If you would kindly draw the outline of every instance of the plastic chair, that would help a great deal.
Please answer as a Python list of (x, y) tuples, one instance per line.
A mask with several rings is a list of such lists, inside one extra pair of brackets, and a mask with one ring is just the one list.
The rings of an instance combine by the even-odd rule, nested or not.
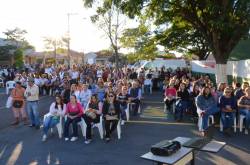
[[(202, 131), (201, 124), (202, 126), (202, 117), (200, 116), (199, 115), (198, 124), (199, 131)], [(208, 127), (210, 124), (209, 120), (210, 122), (210, 119), (213, 125), (214, 123), (214, 116), (213, 115), (209, 115), (208, 120)]]
[[(82, 117), (80, 122), (78, 122), (79, 127), (80, 126), (83, 137), (85, 137), (86, 132), (85, 134), (85, 128), (84, 128), (86, 124), (83, 118)], [(67, 118), (67, 117), (66, 115), (65, 118), (65, 122)]]
[(127, 106), (126, 110), (125, 108), (126, 118), (128, 122), (130, 118), (130, 110), (129, 106), (130, 108), (130, 103), (128, 103)]
[[(172, 107), (173, 114), (175, 114), (175, 102), (174, 102), (171, 107)], [(168, 112), (167, 111), (167, 107), (165, 103), (165, 100), (164, 103), (164, 113)]]
[(240, 115), (239, 124), (240, 132), (242, 132), (243, 128), (243, 122), (245, 118), (245, 116), (244, 115)]
[[(100, 138), (103, 139), (103, 134), (104, 136), (103, 129), (103, 123), (102, 125), (103, 121), (102, 123), (103, 119), (102, 114), (100, 117), (100, 122), (99, 123), (95, 123), (92, 128), (97, 127), (100, 135)], [(86, 139), (87, 125), (83, 119), (84, 125), (84, 136)]]
[[(59, 138), (62, 138), (63, 131), (62, 122), (62, 118), (64, 117), (60, 116), (59, 122), (56, 126), (59, 136)], [(43, 120), (44, 122), (46, 118), (49, 117), (49, 113), (44, 115), (44, 120)], [(51, 132), (53, 133), (53, 128), (51, 128)]]
[(119, 120), (117, 126), (117, 131), (118, 139), (121, 139), (121, 120)]
[[(236, 116), (234, 119), (234, 127), (233, 125), (234, 129), (235, 134), (236, 132), (237, 125), (236, 122)], [(223, 124), (221, 118), (220, 120), (220, 130), (222, 133), (223, 129)]]
[(14, 89), (16, 84), (16, 82), (14, 81), (7, 81), (6, 84), (6, 93), (8, 96), (10, 89)]

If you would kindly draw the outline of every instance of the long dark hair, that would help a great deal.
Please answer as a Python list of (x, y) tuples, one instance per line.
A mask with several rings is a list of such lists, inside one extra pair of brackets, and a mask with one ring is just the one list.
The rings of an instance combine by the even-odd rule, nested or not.
[[(60, 103), (62, 109), (64, 105), (62, 97), (60, 95), (56, 95), (55, 99), (56, 98), (59, 98), (60, 99)], [(56, 100), (55, 103), (55, 109), (58, 109), (58, 104)]]
[[(206, 86), (202, 88), (202, 90), (201, 94), (207, 98), (211, 97), (212, 96), (211, 91), (211, 89), (207, 86)], [(210, 92), (208, 96), (205, 95), (205, 90), (208, 89), (209, 89)]]

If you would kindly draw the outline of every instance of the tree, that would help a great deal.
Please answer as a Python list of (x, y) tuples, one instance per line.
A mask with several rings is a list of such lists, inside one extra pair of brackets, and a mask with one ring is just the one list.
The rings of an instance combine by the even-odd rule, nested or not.
[[(6, 37), (5, 41), (7, 42), (6, 46), (9, 48), (9, 52), (8, 55), (10, 55), (11, 61), (11, 65), (16, 64), (20, 67), (23, 65), (23, 52), (28, 49), (34, 49), (34, 47), (30, 45), (28, 41), (25, 38), (26, 33), (27, 35), (27, 31), (16, 27), (17, 28), (11, 29), (7, 29), (7, 31), (6, 32), (2, 32), (6, 35)], [(15, 61), (16, 60), (18, 61)]]
[[(67, 39), (64, 37), (62, 37), (58, 39), (57, 38), (45, 37), (44, 40), (45, 45), (45, 49), (49, 51), (53, 51), (54, 53), (55, 63), (57, 66), (57, 54), (58, 52), (63, 50), (67, 45)], [(45, 62), (45, 59), (44, 60)]]
[(121, 45), (124, 48), (126, 48), (131, 51), (127, 54), (130, 57), (128, 58), (130, 62), (143, 59), (147, 60), (152, 59), (153, 59), (156, 57), (157, 53), (156, 54), (157, 48), (154, 39), (152, 36), (152, 33), (150, 27), (146, 22), (147, 21), (141, 21), (139, 26), (136, 28), (131, 28), (125, 29), (120, 39)]
[(91, 17), (91, 21), (97, 25), (100, 29), (104, 31), (105, 35), (109, 38), (111, 46), (114, 52), (115, 60), (116, 71), (118, 71), (119, 63), (119, 38), (123, 29), (124, 19), (122, 19), (122, 16), (120, 8), (120, 1), (116, 0), (105, 0), (101, 2), (93, 0), (83, 0), (84, 2), (84, 6), (87, 7), (92, 8), (95, 4), (96, 6), (96, 14), (92, 16)]
[(154, 24), (159, 26), (159, 30), (163, 25), (167, 28), (171, 27), (175, 21), (189, 25), (194, 32), (198, 32), (204, 41), (208, 44), (209, 48), (213, 54), (216, 61), (216, 78), (218, 83), (227, 81), (226, 72), (226, 64), (229, 57), (230, 53), (240, 40), (249, 33), (250, 25), (250, 0), (178, 0), (128, 0), (124, 1), (122, 0), (121, 10), (132, 18), (135, 16), (145, 14), (150, 18), (154, 20)]

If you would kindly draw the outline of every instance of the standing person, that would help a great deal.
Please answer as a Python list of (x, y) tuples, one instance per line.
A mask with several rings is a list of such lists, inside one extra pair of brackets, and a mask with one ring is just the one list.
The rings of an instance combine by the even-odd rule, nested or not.
[(72, 123), (73, 131), (73, 135), (71, 139), (71, 141), (76, 141), (78, 138), (78, 127), (77, 123), (81, 121), (81, 117), (83, 114), (83, 109), (80, 103), (76, 101), (78, 100), (77, 99), (75, 95), (71, 95), (70, 100), (70, 101), (67, 105), (66, 112), (65, 114), (67, 117), (64, 127), (64, 133), (65, 141), (68, 141), (69, 139), (69, 127)]
[(107, 98), (104, 102), (103, 107), (103, 113), (105, 125), (105, 130), (106, 134), (105, 136), (107, 143), (108, 141), (109, 143), (112, 132), (116, 129), (119, 119), (120, 115), (120, 105), (118, 101), (116, 101), (116, 97), (114, 93), (109, 93), (108, 97)]
[[(16, 87), (12, 90), (11, 95), (12, 99), (13, 97), (13, 102), (12, 109), (15, 119), (15, 121), (10, 125), (15, 125), (19, 124), (20, 120), (23, 119), (25, 125), (27, 125), (27, 115), (24, 109), (25, 105), (24, 98), (25, 89), (21, 86), (21, 82), (19, 81), (16, 82)], [(21, 113), (21, 118), (20, 116)]]
[(235, 114), (237, 106), (237, 103), (235, 97), (231, 96), (232, 90), (228, 87), (226, 87), (223, 94), (219, 99), (219, 105), (221, 112), (221, 120), (223, 124), (223, 130), (225, 135), (230, 135), (231, 127), (232, 129), (234, 118), (235, 118)]
[(54, 102), (50, 105), (50, 109), (48, 114), (46, 116), (45, 120), (43, 124), (43, 136), (42, 141), (46, 141), (48, 132), (50, 128), (52, 128), (58, 124), (60, 120), (60, 116), (64, 116), (64, 115), (66, 111), (66, 104), (64, 104), (62, 98), (60, 96), (56, 96), (55, 98), (55, 102)]
[(99, 123), (100, 121), (100, 117), (102, 113), (102, 102), (99, 101), (97, 96), (96, 94), (92, 96), (86, 110), (83, 116), (84, 119), (87, 126), (86, 135), (86, 137), (85, 144), (89, 144), (92, 140), (92, 132), (91, 134), (92, 129), (91, 124), (94, 123)]
[(41, 128), (40, 127), (40, 121), (38, 109), (39, 92), (39, 88), (38, 86), (34, 84), (34, 80), (33, 78), (29, 78), (28, 81), (28, 85), (26, 89), (24, 94), (27, 100), (27, 108), (30, 120), (31, 120), (31, 124), (30, 127), (35, 127), (37, 129)]
[(250, 87), (247, 87), (245, 90), (245, 95), (241, 97), (239, 101), (238, 100), (238, 105), (240, 114), (245, 116), (245, 134), (248, 134), (249, 130), (250, 122)]

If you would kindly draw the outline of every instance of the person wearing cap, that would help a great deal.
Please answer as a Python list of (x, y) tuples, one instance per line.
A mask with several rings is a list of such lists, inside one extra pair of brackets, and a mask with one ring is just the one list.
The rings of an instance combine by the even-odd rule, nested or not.
[(21, 82), (19, 81), (16, 82), (16, 87), (12, 90), (11, 95), (12, 99), (13, 97), (12, 109), (15, 119), (15, 121), (10, 125), (18, 125), (21, 120), (21, 118), (26, 126), (27, 123), (27, 117), (26, 113), (24, 109), (25, 105), (24, 99), (24, 95), (25, 89), (21, 86)]
[(31, 124), (30, 127), (36, 127), (36, 129), (39, 129), (40, 127), (40, 122), (38, 108), (39, 92), (39, 88), (38, 86), (34, 84), (34, 80), (33, 78), (29, 78), (28, 81), (28, 85), (26, 89), (24, 94), (27, 100), (27, 108), (30, 120), (31, 120)]

